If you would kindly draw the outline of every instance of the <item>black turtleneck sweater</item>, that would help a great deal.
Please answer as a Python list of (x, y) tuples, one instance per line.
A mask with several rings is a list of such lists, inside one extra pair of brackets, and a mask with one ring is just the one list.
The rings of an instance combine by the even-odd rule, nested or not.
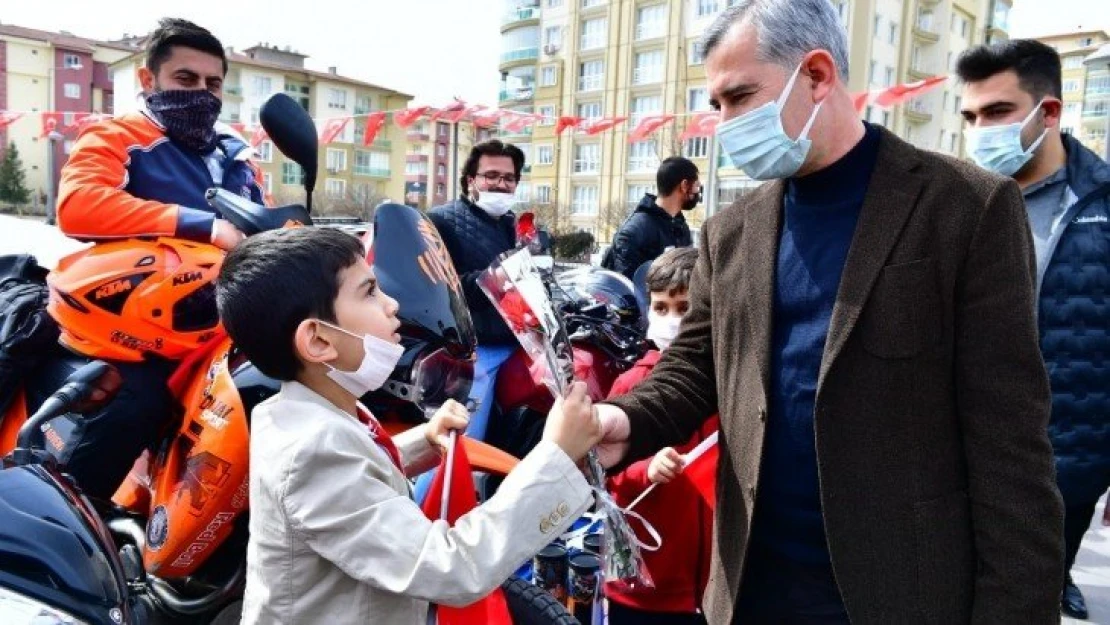
[(827, 564), (829, 557), (822, 517), (815, 443), (814, 416), (817, 381), (831, 316), (845, 263), (877, 157), (881, 135), (877, 127), (867, 126), (864, 138), (840, 160), (825, 169), (787, 182), (778, 251), (774, 296), (769, 413), (753, 537), (754, 545), (779, 557), (806, 564)]

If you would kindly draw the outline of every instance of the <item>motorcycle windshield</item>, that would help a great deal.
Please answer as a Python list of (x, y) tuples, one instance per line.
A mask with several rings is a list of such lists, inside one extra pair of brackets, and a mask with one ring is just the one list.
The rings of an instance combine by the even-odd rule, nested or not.
[(476, 348), (476, 336), (459, 279), (443, 241), (432, 222), (414, 208), (397, 204), (383, 204), (376, 211), (368, 256), (384, 293), (398, 301), (402, 336), (441, 346), (453, 356), (468, 358)]
[(503, 256), (479, 276), (478, 283), (512, 331), (533, 363), (533, 379), (546, 385), (556, 397), (562, 396), (573, 379), (573, 354), (568, 335), (560, 317), (556, 314), (539, 271), (533, 264), (529, 250), (523, 249)]
[[(647, 318), (647, 296), (642, 299), (637, 294), (637, 288), (628, 278), (617, 272), (591, 266), (574, 269), (559, 275), (556, 279), (558, 285), (562, 290), (576, 299), (591, 299), (605, 305), (621, 316), (622, 320)], [(646, 281), (646, 269), (644, 273)]]

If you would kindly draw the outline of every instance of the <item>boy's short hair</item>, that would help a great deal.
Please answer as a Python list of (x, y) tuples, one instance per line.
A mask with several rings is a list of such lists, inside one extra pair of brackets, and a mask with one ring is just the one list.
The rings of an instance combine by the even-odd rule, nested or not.
[(666, 292), (672, 296), (687, 291), (689, 287), (691, 275), (698, 259), (698, 249), (693, 247), (678, 247), (670, 250), (658, 257), (651, 265), (647, 274), (646, 282), (649, 292)]
[(294, 346), (294, 334), (298, 325), (306, 319), (315, 318), (336, 323), (334, 304), (339, 292), (341, 271), (354, 265), (365, 254), (361, 242), (350, 234), (331, 228), (302, 227), (266, 232), (246, 239), (228, 254), (218, 275), (216, 293), (218, 311), (225, 328), (234, 342), (263, 374), (284, 381), (293, 380), (302, 367)]

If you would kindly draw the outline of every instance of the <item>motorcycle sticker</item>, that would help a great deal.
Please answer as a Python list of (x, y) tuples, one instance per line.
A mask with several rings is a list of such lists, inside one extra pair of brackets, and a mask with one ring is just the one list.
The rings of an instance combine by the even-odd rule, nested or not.
[(160, 549), (165, 543), (168, 533), (168, 525), (167, 512), (164, 506), (159, 505), (155, 508), (148, 522), (146, 532), (146, 540), (148, 548), (155, 550)]

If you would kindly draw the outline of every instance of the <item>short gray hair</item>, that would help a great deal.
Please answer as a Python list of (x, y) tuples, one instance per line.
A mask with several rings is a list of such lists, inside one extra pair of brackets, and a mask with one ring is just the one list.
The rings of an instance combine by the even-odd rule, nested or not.
[(827, 50), (833, 58), (842, 80), (847, 83), (849, 72), (847, 34), (830, 0), (741, 0), (722, 13), (704, 33), (702, 43), (706, 56), (717, 47), (733, 25), (746, 21), (751, 22), (758, 37), (757, 52), (760, 59), (793, 70), (809, 52), (819, 49)]

